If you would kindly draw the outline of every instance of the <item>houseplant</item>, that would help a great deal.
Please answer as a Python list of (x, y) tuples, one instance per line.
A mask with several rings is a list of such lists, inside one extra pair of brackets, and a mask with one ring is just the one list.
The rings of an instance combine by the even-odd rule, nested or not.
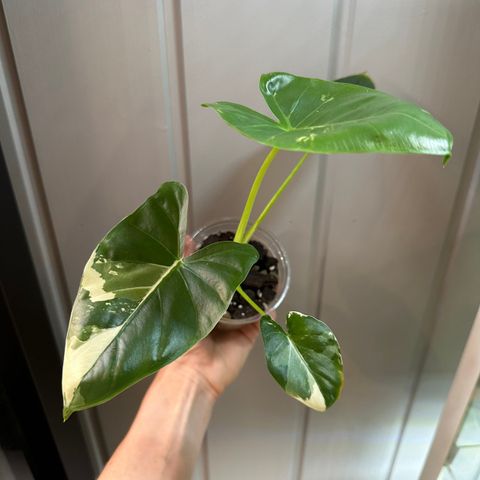
[[(375, 90), (367, 76), (359, 75), (332, 82), (280, 73), (269, 73), (260, 78), (260, 90), (277, 121), (236, 103), (222, 102), (204, 105), (215, 110), (225, 122), (247, 137), (271, 148), (252, 185), (233, 242), (217, 242), (202, 248), (189, 256), (183, 257), (186, 226), (187, 190), (178, 182), (166, 182), (134, 212), (119, 223), (101, 240), (86, 265), (72, 311), (66, 343), (63, 378), (64, 418), (77, 411), (105, 402), (134, 383), (176, 359), (208, 334), (224, 314), (235, 291), (247, 297), (239, 286), (257, 259), (257, 250), (247, 243), (309, 154), (382, 152), (387, 153), (418, 153), (443, 155), (445, 164), (451, 153), (452, 135), (427, 112), (416, 106)], [(286, 393), (319, 411), (331, 406), (339, 395), (343, 381), (342, 361), (337, 340), (327, 325), (311, 316), (295, 312), (288, 313), (286, 331), (250, 299), (245, 298), (261, 316), (261, 327), (268, 369)], [(302, 152), (300, 160), (254, 222), (248, 227), (256, 196), (268, 169), (280, 149)]]
[[(242, 297), (238, 291), (234, 294), (227, 311), (218, 323), (218, 328), (222, 330), (238, 329), (247, 324), (257, 322), (260, 318), (260, 314), (251, 306), (250, 299), (259, 306), (266, 311), (274, 311), (282, 304), (288, 292), (291, 280), (291, 270), (287, 252), (279, 240), (270, 232), (257, 228), (249, 243), (257, 249), (259, 257), (240, 286), (246, 295)], [(206, 224), (193, 233), (188, 242), (187, 253), (194, 250), (219, 241), (233, 241), (239, 218), (225, 218), (221, 220)]]

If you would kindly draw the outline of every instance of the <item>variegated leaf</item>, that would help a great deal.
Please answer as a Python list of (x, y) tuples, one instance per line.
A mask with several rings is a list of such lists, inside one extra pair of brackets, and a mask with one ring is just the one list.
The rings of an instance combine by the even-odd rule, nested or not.
[(287, 332), (282, 327), (268, 316), (261, 317), (261, 329), (268, 369), (274, 378), (287, 394), (311, 408), (318, 411), (323, 411), (336, 401), (341, 391), (343, 383), (343, 365), (339, 346), (336, 338), (328, 326), (316, 318), (296, 312), (289, 312), (287, 319)]
[(183, 185), (175, 182), (166, 183), (140, 207), (111, 230), (98, 245), (86, 265), (72, 312), (67, 336), (63, 374), (64, 418), (77, 411), (105, 402), (131, 385), (177, 358), (210, 332), (225, 312), (236, 288), (246, 276), (258, 255), (255, 249), (249, 245), (227, 242), (214, 243), (185, 258), (182, 257), (187, 211), (187, 193)]

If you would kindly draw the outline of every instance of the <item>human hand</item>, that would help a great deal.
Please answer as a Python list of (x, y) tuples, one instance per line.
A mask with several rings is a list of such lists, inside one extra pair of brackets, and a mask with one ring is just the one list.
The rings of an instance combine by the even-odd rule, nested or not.
[(211, 391), (216, 398), (235, 380), (244, 364), (254, 344), (259, 332), (259, 322), (255, 322), (234, 330), (224, 330), (216, 329), (171, 365), (188, 372), (199, 377)]
[[(235, 330), (215, 330), (182, 356), (159, 370), (145, 394), (132, 426), (101, 474), (100, 479), (105, 480), (113, 479), (117, 480), (137, 478), (146, 479), (182, 479), (191, 478), (193, 471), (216, 399), (236, 377), (240, 371), (259, 333), (259, 321)], [(193, 251), (191, 239), (187, 238), (185, 252), (186, 256)]]

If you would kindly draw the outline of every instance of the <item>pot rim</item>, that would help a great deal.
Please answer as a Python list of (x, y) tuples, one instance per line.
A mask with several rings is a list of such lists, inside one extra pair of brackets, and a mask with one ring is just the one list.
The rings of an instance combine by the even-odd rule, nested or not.
[[(290, 286), (291, 273), (290, 264), (286, 251), (275, 235), (263, 228), (259, 227), (252, 236), (252, 240), (256, 240), (263, 244), (270, 252), (271, 255), (277, 258), (283, 269), (283, 275), (284, 279), (283, 284), (273, 300), (266, 310), (266, 314), (270, 314), (275, 310), (283, 303)], [(206, 231), (216, 227), (235, 230), (240, 220), (232, 217), (226, 217), (209, 223), (202, 226), (194, 231), (191, 237), (193, 241)], [(233, 328), (237, 328), (247, 324), (255, 322), (259, 320), (261, 316), (259, 313), (252, 316), (240, 319), (235, 319), (226, 317), (222, 317), (219, 323), (222, 327)], [(280, 267), (279, 269), (279, 278), (280, 276)]]

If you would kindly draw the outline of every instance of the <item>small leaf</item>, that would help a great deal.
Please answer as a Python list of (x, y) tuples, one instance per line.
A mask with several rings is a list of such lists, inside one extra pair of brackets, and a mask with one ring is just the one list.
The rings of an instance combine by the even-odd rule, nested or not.
[(231, 126), (247, 137), (265, 145), (286, 150), (328, 154), (345, 153), (421, 153), (447, 156), (451, 154), (452, 138), (451, 133), (427, 112), (415, 105), (370, 88), (349, 84), (295, 76), (287, 73), (270, 73), (261, 76), (260, 89), (269, 107), (278, 120), (274, 120), (239, 104), (227, 102), (219, 102), (203, 105), (213, 108)]
[(365, 73), (356, 74), (340, 78), (334, 81), (340, 83), (345, 83), (362, 86), (368, 88), (375, 89), (374, 83), (370, 77)]
[(169, 181), (135, 211), (112, 229), (97, 246), (84, 270), (78, 294), (74, 303), (67, 335), (63, 374), (64, 418), (77, 411), (105, 402), (131, 385), (176, 359), (209, 333), (224, 314), (237, 287), (244, 279), (258, 257), (256, 249), (248, 245), (231, 242), (221, 242), (210, 245), (186, 258), (182, 258), (187, 212), (187, 193), (183, 185)]
[(267, 315), (261, 318), (261, 328), (268, 370), (286, 393), (314, 410), (323, 411), (334, 403), (340, 394), (343, 383), (343, 367), (340, 349), (336, 338), (328, 326), (314, 317), (305, 315), (298, 312), (289, 312), (287, 319), (287, 332)]

